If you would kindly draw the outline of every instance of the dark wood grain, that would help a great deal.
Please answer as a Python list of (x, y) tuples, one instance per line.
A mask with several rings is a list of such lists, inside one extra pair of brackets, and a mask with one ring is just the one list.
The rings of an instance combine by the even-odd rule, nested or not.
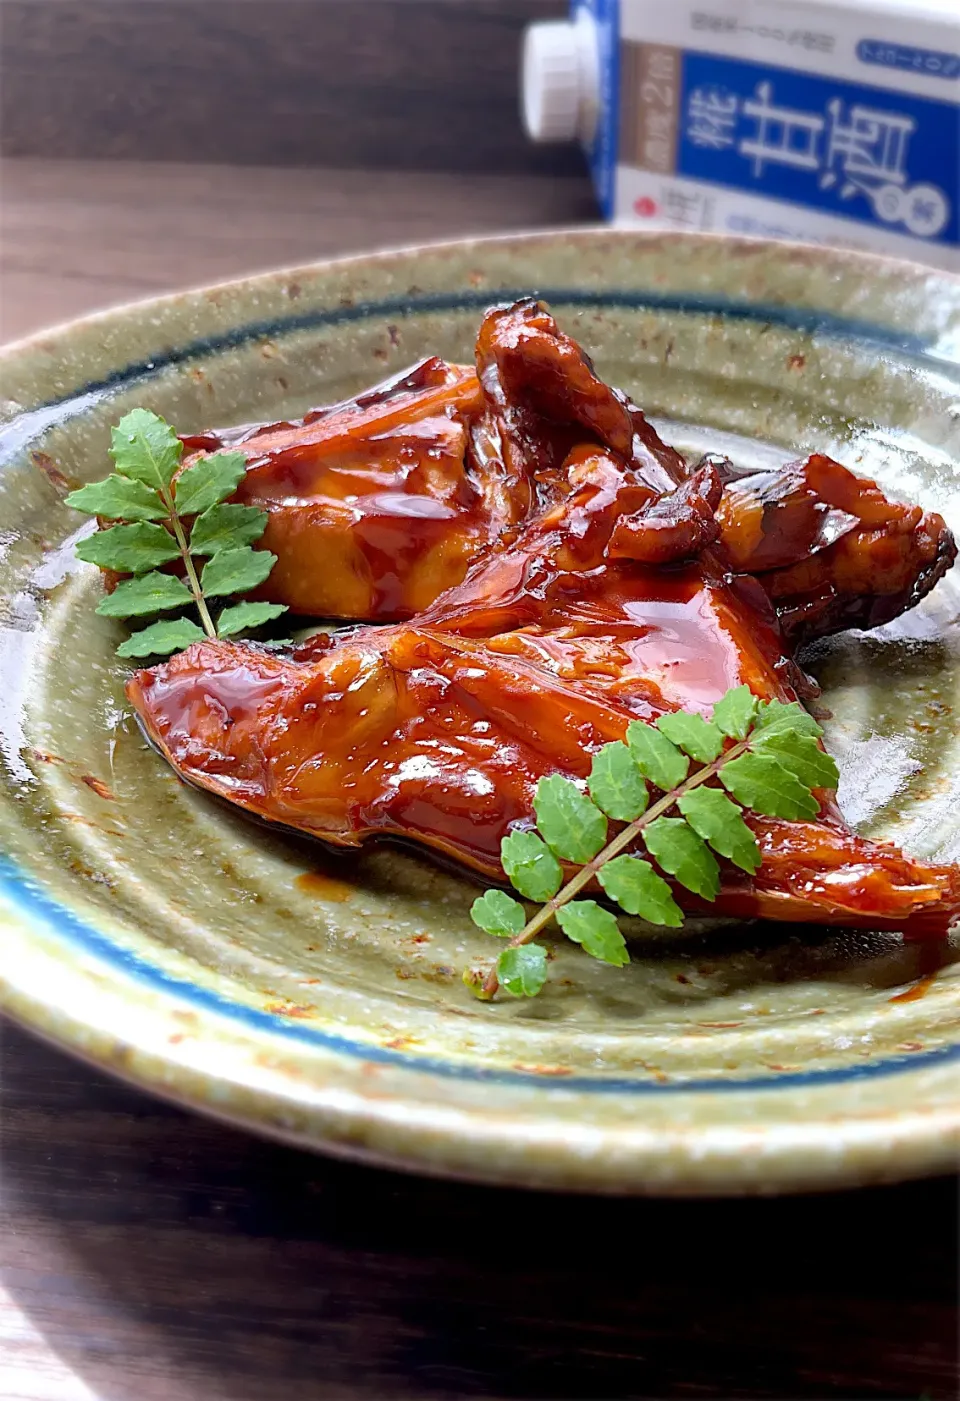
[(560, 177), (383, 171), (373, 180), (368, 172), (337, 170), (296, 170), (177, 164), (4, 160), (0, 206), (0, 339), (11, 339), (54, 322), (124, 300), (328, 256), (465, 235), (597, 221), (596, 207), (587, 176)]
[(518, 59), (522, 30), (529, 20), (566, 14), (566, 0), (202, 0), (3, 0), (0, 87), (0, 138), (3, 154), (21, 156), (218, 161), (257, 164), (489, 171), (575, 172), (583, 167), (576, 147), (535, 147), (522, 134), (518, 108)]
[[(944, 1179), (897, 1188), (798, 1199), (690, 1203), (551, 1197), (420, 1180), (307, 1156), (182, 1113), (90, 1071), (8, 1027), (3, 1039), (1, 1143), (5, 1216), (0, 1273), (8, 1298), (31, 1322), (64, 1367), (105, 1400), (198, 1398), (261, 1401), (322, 1397), (911, 1397), (952, 1398), (957, 1384), (957, 1182)], [(41, 1396), (26, 1376), (17, 1397)]]

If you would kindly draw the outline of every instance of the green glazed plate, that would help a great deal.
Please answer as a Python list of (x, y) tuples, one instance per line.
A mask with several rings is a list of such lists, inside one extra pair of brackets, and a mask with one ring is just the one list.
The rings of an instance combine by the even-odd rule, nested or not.
[[(595, 358), (600, 372), (646, 407), (666, 437), (693, 455), (711, 448), (759, 465), (820, 449), (960, 524), (960, 280), (905, 264), (846, 253), (718, 239), (595, 231), (454, 244), (285, 271), (114, 310), (7, 348), (2, 365), (0, 508), (0, 984), (8, 1013), (68, 1049), (174, 1100), (299, 1144), (434, 1173), (561, 1188), (650, 1193), (760, 1192), (902, 1178), (952, 1167), (960, 1151), (960, 941), (907, 945), (895, 934), (704, 922), (668, 934), (633, 928), (631, 966), (618, 972), (559, 945), (548, 988), (537, 1000), (478, 1004), (460, 982), (459, 969), (492, 949), (467, 916), (476, 886), (409, 849), (382, 846), (342, 860), (259, 828), (180, 782), (142, 740), (124, 700), (119, 625), (95, 615), (99, 576), (73, 559), (73, 541), (89, 524), (62, 504), (66, 490), (105, 474), (109, 425), (135, 404), (157, 410), (183, 430), (288, 415), (349, 394), (429, 352), (468, 358), (481, 310), (491, 302), (536, 291)], [(841, 803), (859, 829), (939, 860), (960, 860), (960, 586), (949, 575), (922, 606), (892, 626), (826, 643), (808, 660), (833, 714), (826, 738), (842, 763)]]

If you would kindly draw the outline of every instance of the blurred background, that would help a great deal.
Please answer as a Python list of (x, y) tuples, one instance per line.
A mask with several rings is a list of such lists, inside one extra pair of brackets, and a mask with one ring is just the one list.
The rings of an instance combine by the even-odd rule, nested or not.
[(109, 303), (270, 267), (385, 246), (472, 234), (595, 222), (604, 216), (639, 226), (836, 243), (958, 270), (960, 257), (960, 0), (674, 0), (412, 0), (0, 0), (0, 157), (3, 163), (0, 338), (9, 339)]
[(590, 221), (599, 218), (584, 158), (576, 144), (534, 146), (523, 133), (518, 104), (519, 48), (528, 22), (565, 16), (566, 0), (0, 0), (0, 152), (3, 156), (0, 245), (0, 338), (7, 340), (108, 303), (276, 265), (383, 246), (476, 233)]

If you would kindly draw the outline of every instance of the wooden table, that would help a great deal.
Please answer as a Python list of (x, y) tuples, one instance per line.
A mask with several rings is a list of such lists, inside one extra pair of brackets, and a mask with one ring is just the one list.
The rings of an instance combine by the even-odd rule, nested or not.
[[(952, 1178), (860, 1192), (793, 1199), (692, 1203), (552, 1197), (418, 1180), (299, 1154), (184, 1113), (99, 1075), (9, 1025), (3, 1033), (0, 1085), (0, 1398), (4, 1401), (298, 1401), (308, 1398), (922, 1398), (952, 1401), (958, 1384), (958, 1182)], [(48, 165), (23, 161), (4, 170), (1, 287), (5, 337), (122, 298), (348, 249), (529, 224), (567, 224), (590, 216), (589, 194), (580, 180), (241, 170), (197, 167)]]
[(596, 221), (596, 208), (587, 177), (422, 173), (375, 170), (298, 170), (153, 163), (9, 160), (0, 163), (0, 339), (9, 340), (43, 326), (121, 301), (270, 268), (374, 249), (461, 236)]

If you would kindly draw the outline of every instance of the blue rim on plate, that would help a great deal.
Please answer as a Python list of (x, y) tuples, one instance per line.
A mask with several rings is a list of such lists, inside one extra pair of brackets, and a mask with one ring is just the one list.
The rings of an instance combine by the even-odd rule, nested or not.
[[(679, 1192), (772, 1190), (881, 1179), (940, 1169), (955, 1162), (960, 1141), (960, 1099), (952, 1083), (960, 1056), (960, 984), (937, 1021), (935, 1042), (848, 1063), (786, 1067), (779, 1073), (590, 1074), (556, 1064), (530, 1068), (406, 1048), (417, 1038), (351, 1035), (228, 993), (229, 979), (193, 979), (188, 960), (171, 963), (132, 933), (99, 926), (12, 852), (0, 865), (0, 925), (9, 936), (0, 959), (0, 986), (9, 1011), (55, 1040), (167, 1096), (296, 1142), (432, 1171), (479, 1178), (601, 1190)], [(952, 394), (960, 388), (960, 360), (949, 344), (960, 324), (960, 282), (864, 256), (729, 241), (596, 232), (446, 245), (283, 272), (125, 308), (32, 339), (6, 351), (6, 365), (22, 382), (0, 439), (0, 463), (12, 472), (32, 447), (78, 442), (78, 461), (88, 452), (77, 426), (91, 424), (98, 443), (116, 399), (160, 386), (176, 399), (179, 373), (205, 364), (238, 366), (265, 341), (302, 347), (312, 334), (366, 333), (392, 319), (433, 324), (532, 291), (561, 312), (602, 313), (651, 325), (695, 323), (746, 336), (774, 331), (784, 341), (901, 367), (903, 383), (918, 372)], [(776, 300), (790, 280), (801, 289), (812, 283), (808, 306)], [(863, 278), (876, 282), (877, 320), (864, 314)], [(557, 258), (583, 282), (551, 277)], [(703, 285), (720, 276), (714, 264), (722, 245), (724, 290)], [(52, 369), (64, 346), (72, 352), (67, 373)], [(939, 296), (938, 319), (925, 324), (924, 309)], [(467, 267), (483, 288), (462, 286)], [(918, 1013), (897, 1012), (909, 1031)], [(620, 324), (595, 334), (623, 338)], [(724, 417), (715, 404), (704, 421)], [(288, 310), (293, 285), (300, 305)], [(943, 289), (953, 298), (944, 316)]]

